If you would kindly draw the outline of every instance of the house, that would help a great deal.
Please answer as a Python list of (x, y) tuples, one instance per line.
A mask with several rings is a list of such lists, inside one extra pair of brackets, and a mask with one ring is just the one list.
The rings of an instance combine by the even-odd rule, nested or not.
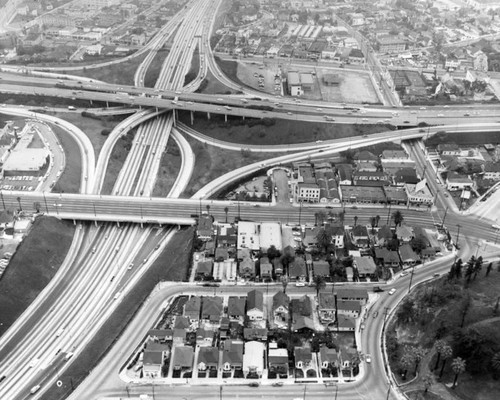
[(403, 244), (399, 249), (400, 258), (403, 265), (403, 269), (405, 267), (410, 267), (415, 265), (419, 259), (418, 256), (413, 250), (409, 244)]
[(446, 183), (447, 190), (452, 191), (462, 190), (467, 189), (475, 188), (475, 182), (467, 176), (450, 171), (447, 176)]
[(174, 328), (173, 330), (172, 337), (173, 345), (175, 346), (185, 344), (186, 340), (186, 329), (182, 328)]
[(181, 329), (185, 330), (190, 328), (191, 326), (191, 322), (189, 318), (184, 316), (176, 316), (174, 320), (174, 323), (173, 328), (176, 329)]
[(228, 300), (228, 304), (227, 315), (229, 316), (230, 320), (243, 322), (245, 316), (246, 300), (245, 298), (236, 297), (231, 295)]
[(214, 331), (200, 327), (196, 330), (196, 341), (197, 345), (202, 346), (207, 346), (207, 345), (211, 346), (213, 342), (214, 336)]
[(295, 185), (295, 197), (298, 202), (318, 203), (320, 198), (320, 186), (316, 183), (307, 183), (303, 182)]
[(200, 317), (201, 307), (201, 298), (197, 296), (191, 296), (189, 300), (185, 303), (183, 312), (183, 316), (187, 317), (191, 323), (199, 321)]
[(354, 257), (353, 262), (353, 266), (357, 269), (358, 273), (359, 278), (365, 278), (376, 275), (376, 266), (372, 258), (370, 257)]
[(363, 305), (367, 304), (368, 298), (368, 292), (364, 289), (343, 288), (339, 288), (336, 292), (336, 296), (338, 300), (347, 301), (347, 300), (356, 301)]
[(368, 231), (365, 225), (355, 225), (351, 230), (350, 234), (352, 242), (356, 246), (364, 248), (369, 246), (369, 240)]
[(354, 158), (357, 162), (370, 161), (374, 162), (378, 162), (379, 158), (375, 155), (369, 151), (365, 150), (360, 150), (354, 157)]
[(338, 329), (340, 331), (354, 331), (356, 327), (356, 323), (354, 319), (348, 316), (344, 315), (339, 315), (336, 323), (334, 329)]
[(330, 322), (335, 320), (336, 306), (336, 301), (334, 293), (320, 292), (318, 300), (318, 312), (319, 318), (321, 322)]
[(213, 370), (218, 368), (219, 360), (219, 349), (215, 347), (200, 347), (198, 354), (198, 362), (197, 366), (199, 371)]
[(148, 336), (153, 340), (161, 343), (172, 340), (173, 330), (171, 329), (152, 329), (148, 331)]
[(315, 277), (318, 276), (324, 277), (326, 278), (330, 276), (330, 267), (329, 262), (321, 260), (317, 260), (319, 261), (314, 261), (313, 266), (313, 273)]
[(354, 318), (360, 317), (359, 316), (361, 312), (361, 305), (358, 301), (352, 300), (341, 300), (337, 299), (337, 315), (345, 315)]
[(386, 249), (388, 248), (376, 248), (375, 251), (375, 257), (377, 261), (381, 263), (385, 267), (398, 267), (400, 264), (400, 259), (397, 251), (391, 250)]
[(217, 296), (215, 297), (204, 297), (202, 307), (202, 314), (201, 318), (206, 321), (213, 323), (219, 323), (223, 307), (223, 299)]
[(461, 150), (459, 146), (455, 143), (444, 143), (438, 145), (437, 148), (438, 153), (445, 156), (458, 156), (461, 154)]
[(339, 185), (352, 185), (353, 168), (351, 164), (338, 164), (336, 165), (338, 180), (339, 178)]
[(257, 340), (260, 341), (267, 341), (267, 338), (268, 332), (267, 328), (244, 328), (243, 333), (244, 339), (247, 341)]
[(165, 357), (170, 351), (170, 347), (167, 345), (154, 342), (148, 342), (147, 346), (144, 352), (143, 359), (143, 373), (145, 377), (152, 378), (161, 377), (161, 372), (163, 361)]
[(266, 346), (263, 342), (251, 341), (244, 344), (243, 367), (243, 373), (245, 378), (250, 375), (261, 379), (264, 368), (264, 362), (265, 350)]
[(290, 300), (288, 296), (282, 291), (278, 291), (273, 297), (272, 310), (274, 323), (280, 327), (286, 327), (288, 323), (289, 315), (289, 308)]
[(380, 228), (379, 229), (376, 236), (376, 245), (379, 246), (386, 246), (389, 241), (393, 238), (393, 233), (391, 229), (388, 225), (385, 225)]
[(290, 264), (288, 273), (290, 281), (296, 281), (305, 282), (307, 277), (307, 271), (305, 261), (302, 257), (295, 257), (291, 264)]
[(260, 262), (260, 275), (262, 279), (271, 279), (272, 277), (272, 265), (270, 262), (268, 257), (261, 257)]
[(281, 375), (288, 375), (288, 353), (287, 349), (281, 348), (271, 348), (271, 344), (268, 355), (268, 365), (269, 371), (271, 371)]
[(498, 181), (500, 180), (500, 163), (498, 160), (497, 162), (487, 161), (484, 165), (484, 170), (483, 179)]
[(277, 256), (276, 258), (274, 258), (272, 262), (274, 270), (274, 272), (278, 279), (283, 273), (283, 265), (281, 261)]
[(248, 318), (252, 321), (260, 321), (264, 319), (263, 293), (257, 290), (253, 290), (247, 293), (247, 310), (246, 314)]
[(223, 342), (222, 362), (224, 371), (237, 370), (241, 370), (243, 367), (243, 353), (244, 345), (242, 341), (238, 341), (229, 339)]
[(329, 348), (324, 345), (321, 345), (319, 353), (319, 359), (320, 357), (319, 363), (322, 369), (336, 368), (340, 368), (341, 364), (341, 351), (337, 352), (334, 348)]
[[(197, 263), (196, 270), (196, 277), (203, 278), (211, 277), (212, 276), (213, 266), (213, 262), (212, 260), (208, 260), (206, 261), (201, 261)], [(216, 248), (216, 254), (217, 252), (218, 248), (217, 250)]]
[(241, 261), (240, 260), (239, 269), (239, 275), (244, 278), (247, 279), (251, 279), (255, 278), (256, 272), (255, 265), (255, 261), (250, 258), (246, 258)]
[(335, 246), (336, 248), (340, 249), (344, 248), (344, 226), (340, 224), (334, 223), (329, 225), (329, 232), (332, 236), (332, 242)]
[(200, 215), (198, 219), (197, 230), (197, 234), (198, 238), (204, 241), (209, 241), (213, 239), (214, 231), (213, 218), (209, 215), (204, 214)]
[(173, 359), (172, 363), (174, 370), (186, 369), (190, 369), (193, 367), (194, 353), (193, 347), (189, 346), (175, 346), (173, 352)]
[(296, 346), (295, 348), (294, 346), (294, 355), (295, 367), (298, 368), (303, 369), (307, 369), (312, 366), (312, 355), (311, 348), (308, 346), (300, 347)]
[(424, 205), (429, 207), (433, 205), (434, 197), (430, 191), (426, 184), (426, 180), (424, 179), (415, 185), (409, 184), (405, 184), (405, 187), (408, 199), (409, 204), (417, 206)]
[(396, 227), (396, 235), (400, 242), (407, 243), (411, 241), (414, 237), (414, 235), (413, 228), (405, 225), (401, 225)]

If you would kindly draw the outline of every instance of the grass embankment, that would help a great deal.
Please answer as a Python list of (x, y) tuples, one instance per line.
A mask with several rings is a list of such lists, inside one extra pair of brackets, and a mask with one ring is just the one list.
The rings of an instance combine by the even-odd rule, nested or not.
[(154, 88), (157, 81), (161, 71), (164, 62), (169, 53), (169, 50), (163, 49), (158, 51), (151, 63), (145, 75), (144, 80), (144, 87)]
[(169, 193), (176, 179), (180, 169), (182, 159), (178, 145), (172, 137), (170, 137), (167, 144), (167, 150), (163, 153), (160, 165), (160, 169), (157, 178), (153, 193), (153, 197), (166, 197)]
[(228, 117), (228, 122), (224, 122), (224, 116), (215, 114), (208, 120), (205, 113), (195, 113), (194, 125), (191, 125), (189, 112), (179, 112), (179, 119), (186, 124), (204, 134), (216, 139), (242, 144), (265, 145), (278, 145), (309, 142), (320, 140), (337, 139), (386, 131), (391, 128), (384, 125), (357, 125), (317, 123), (294, 120), (276, 119), (244, 119), (233, 117)]
[(194, 171), (191, 179), (181, 197), (185, 198), (190, 197), (200, 189), (211, 181), (224, 174), (251, 163), (275, 157), (285, 153), (251, 153), (247, 151), (232, 151), (223, 149), (202, 143), (190, 137), (186, 137), (192, 148), (196, 158)]
[(31, 228), (28, 235), (19, 246), (17, 251), (12, 258), (0, 281), (0, 314), (1, 318), (0, 331), (0, 336), (8, 329), (32, 302), (51, 280), (58, 270), (64, 259), (71, 245), (75, 229), (74, 225), (68, 221), (63, 221), (50, 217), (38, 217)]
[[(46, 106), (50, 108), (55, 107), (62, 107), (73, 106), (76, 108), (95, 108), (106, 107), (106, 102), (93, 101), (92, 104), (88, 100), (78, 99), (73, 100), (69, 98), (50, 96), (17, 94), (7, 93), (0, 93), (0, 103), (4, 103), (10, 105), (17, 105), (21, 104), (34, 111), (44, 113), (50, 113), (42, 108)], [(110, 102), (108, 106), (122, 106), (122, 104), (115, 104)]]
[(115, 343), (160, 279), (161, 281), (186, 281), (189, 269), (191, 251), (193, 240), (194, 228), (190, 227), (177, 232), (157, 260), (128, 294), (124, 297), (116, 310), (108, 321), (103, 325), (94, 338), (85, 348), (81, 354), (59, 378), (63, 384), (59, 389), (54, 383), (41, 398), (45, 400), (56, 400), (66, 398), (72, 390), (72, 386), (76, 386), (81, 383), (92, 369), (105, 355), (110, 348)]
[(481, 145), (487, 143), (496, 144), (500, 144), (500, 136), (497, 131), (495, 132), (476, 132), (472, 135), (466, 132), (458, 132), (448, 133), (443, 131), (432, 136), (427, 140), (425, 142), (427, 147), (435, 147), (440, 144), (449, 143), (455, 143), (459, 145)]
[(200, 59), (199, 50), (198, 46), (197, 46), (193, 53), (190, 69), (186, 75), (185, 78), (183, 87), (184, 86), (185, 86), (192, 82), (197, 76), (200, 68)]
[(147, 51), (139, 56), (135, 57), (124, 62), (114, 64), (103, 67), (95, 68), (83, 68), (82, 70), (69, 73), (114, 84), (134, 85), (134, 75), (137, 69), (147, 55)]
[(102, 132), (106, 131), (110, 132), (121, 121), (128, 117), (124, 115), (110, 116), (103, 116), (102, 118), (98, 118), (85, 116), (80, 113), (70, 112), (66, 112), (62, 113), (53, 113), (54, 116), (65, 120), (76, 126), (84, 132), (91, 142), (95, 152), (96, 161), (107, 138), (107, 135), (103, 135)]
[(101, 191), (102, 194), (111, 194), (119, 173), (123, 166), (132, 146), (133, 139), (137, 129), (135, 128), (128, 131), (127, 135), (121, 137), (116, 143), (112, 150), (107, 167)]
[(82, 167), (82, 155), (77, 143), (67, 132), (58, 126), (52, 125), (52, 129), (62, 146), (65, 154), (65, 165), (64, 170), (51, 191), (57, 193), (79, 193), (80, 191)]
[[(453, 360), (459, 357), (466, 361), (466, 372), (459, 375), (457, 387), (449, 393), (456, 393), (457, 398), (468, 400), (490, 400), (497, 399), (500, 392), (500, 369), (494, 360), (495, 354), (500, 354), (500, 310), (498, 310), (498, 287), (500, 287), (500, 274), (497, 269), (492, 269), (487, 277), (486, 272), (488, 263), (485, 263), (476, 278), (467, 283), (467, 278), (449, 281), (447, 276), (417, 288), (401, 303), (387, 331), (387, 343), (391, 369), (398, 380), (402, 381), (401, 373), (408, 369), (407, 380), (411, 379), (414, 375), (416, 364), (412, 349), (422, 347), (426, 354), (416, 369), (419, 374), (416, 383), (411, 384), (412, 389), (424, 387), (422, 377), (433, 370), (435, 379), (442, 390), (453, 383), (455, 374), (451, 367)], [(435, 346), (439, 338), (451, 347), (452, 355), (445, 361), (442, 377), (443, 358), (441, 356), (436, 370), (437, 354)], [(403, 361), (404, 355), (410, 355), (408, 366)], [(465, 265), (461, 272), (465, 276)]]

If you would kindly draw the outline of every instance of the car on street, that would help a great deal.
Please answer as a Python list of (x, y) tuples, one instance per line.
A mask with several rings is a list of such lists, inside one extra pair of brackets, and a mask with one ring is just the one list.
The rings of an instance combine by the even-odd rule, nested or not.
[(275, 387), (279, 387), (283, 386), (283, 382), (276, 382), (271, 385)]
[(295, 286), (298, 287), (304, 287), (306, 286), (304, 282), (296, 282)]
[(371, 356), (370, 354), (366, 354), (365, 357), (366, 364), (367, 363), (371, 363)]
[(393, 295), (396, 291), (396, 289), (395, 288), (391, 289), (388, 293), (389, 295)]
[(378, 286), (376, 286), (373, 288), (373, 292), (377, 293), (380, 292), (384, 292), (384, 290)]
[(402, 277), (407, 275), (408, 273), (408, 271), (403, 271), (401, 274)]
[(259, 383), (257, 382), (252, 382), (248, 385), (251, 387), (259, 387)]
[(491, 225), (493, 229), (498, 230), (500, 230), (500, 226), (496, 224), (493, 224)]

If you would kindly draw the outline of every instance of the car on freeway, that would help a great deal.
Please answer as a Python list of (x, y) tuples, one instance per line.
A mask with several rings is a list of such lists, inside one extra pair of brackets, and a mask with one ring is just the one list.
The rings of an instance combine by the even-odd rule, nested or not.
[(275, 387), (279, 387), (283, 386), (283, 382), (276, 382), (271, 385)]
[(292, 112), (287, 112), (288, 115), (293, 115)]
[(500, 230), (500, 226), (496, 224), (493, 224), (491, 225), (493, 229), (498, 230)]
[(468, 117), (471, 115), (468, 113), (464, 113), (464, 116)]
[(367, 363), (371, 363), (371, 356), (370, 354), (366, 354), (365, 357), (366, 364)]
[(389, 295), (393, 295), (396, 291), (396, 289), (395, 288), (391, 289), (388, 293)]
[(439, 117), (444, 117), (444, 114), (440, 113), (436, 115)]
[(436, 277), (440, 277), (440, 274), (439, 273), (435, 273), (434, 275), (433, 273), (433, 277), (438, 278)]
[(304, 282), (296, 282), (295, 286), (298, 287), (304, 287), (306, 286)]
[(248, 385), (251, 387), (259, 387), (259, 383), (257, 382), (252, 382)]
[(39, 385), (35, 385), (37, 386), (33, 386), (30, 391), (31, 394), (35, 394), (40, 388), (41, 386)]
[(408, 273), (408, 271), (403, 271), (401, 274), (402, 277), (407, 275)]
[(315, 143), (318, 144), (324, 142), (321, 140), (316, 140)]
[(217, 98), (217, 101), (221, 101), (219, 102), (225, 101), (221, 98)]

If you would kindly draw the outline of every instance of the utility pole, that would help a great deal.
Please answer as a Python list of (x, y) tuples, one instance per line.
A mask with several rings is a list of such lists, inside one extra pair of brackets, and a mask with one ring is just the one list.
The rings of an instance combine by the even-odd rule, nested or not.
[[(46, 209), (47, 215), (49, 212), (47, 202), (45, 195), (45, 192), (43, 192), (43, 196)], [(2, 197), (2, 202), (3, 200), (3, 195)]]
[(6, 208), (4, 200), (3, 193), (4, 192), (0, 191), (0, 194), (4, 210), (5, 212)]
[(414, 275), (414, 271), (415, 267), (413, 267), (411, 271), (410, 280), (409, 285), (408, 292), (410, 292), (412, 283), (413, 275)]
[(389, 307), (385, 307), (384, 310), (384, 317), (383, 328), (383, 332), (385, 332), (386, 326), (387, 317), (389, 312)]
[(302, 205), (303, 201), (301, 200), (299, 203), (299, 227), (301, 224), (301, 219)]
[(393, 203), (389, 202), (389, 209), (388, 213), (387, 220), (386, 224), (389, 226), (390, 222), (391, 210), (392, 204)]

